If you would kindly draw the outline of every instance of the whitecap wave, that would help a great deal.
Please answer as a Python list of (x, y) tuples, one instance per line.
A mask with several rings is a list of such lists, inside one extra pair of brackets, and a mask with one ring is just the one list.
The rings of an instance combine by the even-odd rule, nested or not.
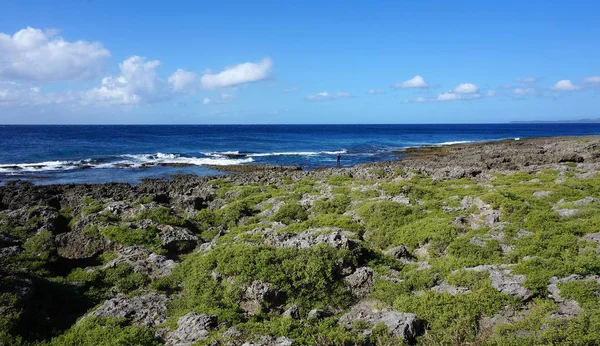
[(449, 141), (447, 142), (436, 143), (432, 145), (441, 146), (450, 145), (461, 144), (472, 143), (475, 141)]
[(344, 150), (334, 151), (328, 151), (306, 152), (280, 152), (260, 153), (256, 153), (248, 154), (245, 156), (252, 157), (257, 157), (280, 156), (310, 156), (325, 155), (329, 155), (346, 154), (348, 150)]
[(95, 169), (118, 168), (137, 168), (155, 165), (191, 165), (195, 166), (216, 165), (233, 165), (250, 163), (254, 161), (252, 157), (238, 158), (216, 157), (202, 157), (184, 156), (179, 154), (163, 153), (157, 153), (153, 154), (132, 154), (120, 155), (116, 161), (114, 156), (112, 159), (88, 159), (68, 161), (49, 161), (34, 163), (0, 164), (0, 173), (13, 175), (17, 174), (34, 172), (61, 171), (86, 168)]
[(32, 172), (47, 171), (65, 170), (74, 169), (78, 168), (85, 164), (85, 160), (81, 160), (79, 161), (49, 161), (34, 163), (1, 164), (0, 165), (0, 173)]
[(179, 154), (170, 154), (158, 153), (154, 154), (121, 155), (121, 157), (130, 159), (119, 163), (124, 164), (131, 164), (138, 167), (143, 164), (178, 164), (201, 165), (232, 165), (248, 163), (255, 161), (251, 158), (230, 158), (224, 157), (206, 158), (187, 156), (183, 156)]

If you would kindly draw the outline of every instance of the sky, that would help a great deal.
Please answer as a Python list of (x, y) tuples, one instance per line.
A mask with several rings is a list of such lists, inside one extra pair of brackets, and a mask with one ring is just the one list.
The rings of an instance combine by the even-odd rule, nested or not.
[(494, 123), (512, 121), (600, 118), (600, 1), (413, 1), (136, 1), (36, 1), (4, 1), (0, 13), (0, 124), (242, 124), (429, 123)]

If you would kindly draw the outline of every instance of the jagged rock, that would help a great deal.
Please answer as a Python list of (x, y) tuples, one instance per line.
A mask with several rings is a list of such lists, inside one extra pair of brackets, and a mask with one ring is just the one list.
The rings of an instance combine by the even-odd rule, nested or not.
[(353, 306), (348, 313), (344, 314), (340, 319), (338, 323), (348, 329), (352, 329), (354, 322), (361, 320), (373, 327), (380, 323), (385, 324), (388, 328), (390, 335), (397, 338), (400, 338), (408, 342), (413, 342), (417, 337), (423, 333), (424, 329), (424, 324), (415, 314), (398, 312), (386, 309), (380, 309), (376, 307), (378, 302), (370, 300), (364, 300)]
[(385, 254), (389, 255), (397, 259), (411, 259), (414, 257), (413, 256), (404, 245), (401, 245), (390, 249), (385, 252)]
[(292, 305), (292, 306), (282, 313), (282, 317), (286, 317), (294, 319), (299, 319), (300, 317), (300, 313), (299, 309), (297, 305)]
[(258, 341), (250, 342), (246, 342), (241, 345), (244, 346), (289, 346), (293, 345), (293, 339), (290, 339), (286, 337), (280, 337), (276, 338), (273, 336), (259, 336)]
[(310, 310), (307, 316), (307, 319), (311, 320), (312, 319), (320, 319), (326, 317), (327, 313), (326, 315), (325, 311), (318, 309), (312, 309), (314, 310)]
[(600, 243), (600, 232), (596, 233), (593, 233), (587, 234), (580, 239), (588, 241), (596, 242)]
[(110, 261), (101, 268), (103, 270), (114, 267), (121, 263), (126, 263), (130, 264), (135, 272), (141, 273), (149, 276), (152, 278), (159, 278), (171, 275), (173, 269), (176, 263), (175, 261), (168, 259), (164, 256), (151, 253), (147, 250), (139, 246), (133, 246), (119, 250), (117, 258)]
[(577, 209), (557, 209), (556, 212), (560, 217), (570, 217), (575, 215), (580, 211)]
[(13, 246), (19, 243), (15, 238), (8, 234), (1, 232), (0, 233), (0, 247), (4, 247)]
[(240, 338), (243, 335), (240, 330), (234, 327), (231, 327), (226, 330), (226, 331), (222, 333), (222, 336), (226, 339), (230, 339), (229, 341), (231, 341), (231, 339), (236, 339)]
[(28, 229), (30, 227), (33, 234), (37, 233), (39, 229), (46, 229), (54, 234), (62, 233), (68, 230), (67, 225), (68, 221), (54, 209), (48, 206), (38, 206), (30, 207), (24, 207), (12, 210), (6, 211), (5, 214), (11, 224), (21, 226), (28, 225)]
[(517, 233), (517, 238), (521, 238), (533, 235), (533, 233), (522, 229), (518, 229), (520, 230)]
[(487, 333), (492, 333), (495, 327), (502, 325), (515, 323), (520, 321), (524, 319), (531, 311), (528, 309), (517, 311), (508, 308), (503, 311), (492, 316), (482, 316), (478, 323), (480, 331)]
[(569, 208), (560, 208), (566, 204), (570, 204), (576, 206), (582, 206), (587, 205), (592, 203), (596, 203), (596, 204), (600, 202), (600, 200), (596, 198), (588, 196), (582, 199), (568, 203), (562, 199), (552, 206), (555, 211), (560, 217), (570, 217), (576, 215), (581, 211), (579, 209)]
[(566, 162), (572, 162), (577, 163), (584, 162), (584, 158), (581, 156), (575, 153), (564, 153), (559, 160), (559, 162), (563, 163)]
[(79, 228), (70, 232), (60, 234), (55, 237), (55, 243), (57, 247), (57, 252), (59, 256), (71, 259), (81, 259), (90, 258), (110, 249), (114, 248), (114, 244), (101, 236), (95, 237), (91, 237), (86, 235), (83, 229)]
[(258, 228), (246, 233), (251, 235), (262, 234), (264, 244), (279, 247), (303, 249), (313, 247), (322, 243), (333, 247), (337, 249), (350, 249), (354, 247), (354, 242), (346, 237), (354, 234), (338, 228), (329, 228), (309, 229), (294, 235), (286, 233), (281, 233), (269, 228)]
[(498, 290), (499, 292), (519, 298), (524, 301), (530, 299), (534, 294), (522, 285), (526, 279), (526, 275), (514, 274), (508, 269), (510, 265), (481, 265), (479, 266), (470, 268), (466, 268), (463, 270), (486, 271), (489, 273), (489, 277), (491, 281), (491, 286)]
[(269, 309), (278, 304), (282, 297), (280, 293), (273, 289), (268, 284), (258, 280), (255, 280), (250, 286), (245, 289), (244, 295), (242, 301), (240, 302), (240, 306), (247, 314), (251, 316), (256, 314), (263, 309)]
[(477, 229), (485, 226), (490, 227), (496, 226), (500, 220), (500, 211), (492, 208), (492, 206), (484, 202), (478, 197), (465, 196), (461, 201), (461, 208), (445, 208), (446, 211), (467, 210), (474, 206), (477, 208), (477, 213), (470, 214), (469, 216), (460, 216), (455, 219), (453, 223), (458, 227), (462, 228)]
[(198, 243), (198, 237), (190, 233), (184, 228), (180, 227), (176, 227), (168, 225), (160, 225), (156, 227), (162, 232), (159, 235), (162, 242), (163, 248), (173, 251), (178, 252), (182, 250), (191, 249), (195, 247)]
[(127, 202), (123, 201), (115, 201), (111, 202), (107, 202), (104, 210), (109, 213), (113, 215), (118, 216), (125, 214), (129, 210), (133, 209)]
[(578, 316), (582, 310), (577, 301), (563, 297), (560, 293), (559, 284), (578, 281), (594, 281), (600, 285), (600, 276), (594, 275), (583, 276), (581, 275), (574, 274), (564, 278), (554, 277), (550, 278), (548, 287), (549, 297), (558, 303), (557, 307), (558, 311), (552, 314), (550, 318), (570, 318)]
[(205, 339), (210, 331), (214, 330), (218, 325), (216, 316), (191, 312), (179, 318), (177, 324), (177, 329), (168, 334), (166, 338), (166, 344), (174, 346), (189, 346), (196, 341)]
[(449, 284), (444, 281), (444, 282), (441, 283), (431, 288), (431, 290), (440, 293), (448, 293), (453, 296), (460, 294), (470, 293), (471, 291), (469, 288), (463, 287), (454, 286)]
[(16, 246), (12, 246), (0, 248), (0, 258), (12, 258), (18, 256), (23, 250), (20, 246), (14, 245)]
[(373, 269), (369, 267), (361, 267), (356, 269), (354, 273), (344, 278), (348, 285), (352, 295), (358, 298), (364, 298), (369, 294), (372, 287), (374, 283), (375, 273)]
[(124, 296), (115, 297), (106, 301), (98, 308), (86, 315), (87, 316), (112, 317), (115, 318), (125, 318), (132, 324), (155, 328), (167, 321), (166, 311), (167, 305), (170, 300), (167, 296), (155, 293), (149, 293), (145, 295), (128, 298)]

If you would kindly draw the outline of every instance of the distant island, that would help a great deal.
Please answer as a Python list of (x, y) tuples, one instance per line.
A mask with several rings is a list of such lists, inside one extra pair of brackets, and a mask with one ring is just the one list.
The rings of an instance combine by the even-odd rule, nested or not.
[(600, 118), (591, 119), (587, 118), (588, 119), (568, 120), (540, 120), (518, 121), (512, 121), (508, 123), (515, 123), (519, 124), (528, 123), (600, 123)]

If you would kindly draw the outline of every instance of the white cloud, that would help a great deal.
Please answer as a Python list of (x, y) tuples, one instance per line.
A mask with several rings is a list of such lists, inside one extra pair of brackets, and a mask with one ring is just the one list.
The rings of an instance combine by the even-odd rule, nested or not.
[(417, 75), (412, 78), (403, 82), (399, 83), (393, 85), (394, 88), (425, 88), (429, 87), (429, 84), (425, 82), (425, 80), (419, 75)]
[(494, 97), (496, 95), (496, 91), (494, 90), (488, 90), (487, 92), (487, 96), (490, 97)]
[(28, 80), (47, 82), (70, 80), (83, 80), (95, 78), (104, 71), (106, 60), (110, 56), (110, 52), (97, 42), (93, 43), (82, 41), (69, 42), (51, 32), (44, 32), (39, 29), (28, 27), (10, 35), (0, 32), (0, 78)]
[(569, 80), (560, 80), (551, 87), (552, 90), (559, 91), (577, 91), (582, 89), (581, 86), (575, 85)]
[(600, 76), (591, 76), (593, 77), (588, 77), (584, 79), (583, 83), (588, 86), (600, 86)]
[(43, 92), (40, 87), (30, 87), (11, 81), (0, 81), (0, 107), (18, 107), (41, 106), (63, 104), (75, 100), (76, 96), (70, 92), (61, 93)]
[(535, 88), (528, 87), (530, 88), (516, 88), (512, 91), (516, 95), (522, 96), (531, 95), (536, 95), (537, 91)]
[(382, 94), (386, 92), (382, 90), (373, 89), (369, 89), (367, 93), (372, 95), (377, 94)]
[(179, 69), (168, 78), (168, 82), (171, 86), (172, 90), (176, 92), (182, 91), (193, 90), (196, 83), (196, 74), (192, 72), (185, 71), (181, 69)]
[(119, 65), (121, 74), (115, 77), (106, 77), (102, 79), (101, 86), (83, 93), (82, 98), (82, 103), (96, 103), (112, 105), (119, 104), (135, 104), (143, 102), (152, 102), (166, 98), (166, 87), (165, 83), (157, 78), (155, 70), (159, 65), (161, 61), (155, 60), (147, 61), (145, 57), (132, 56)]
[(427, 99), (423, 97), (416, 97), (418, 98), (411, 99), (407, 99), (403, 102), (408, 103), (422, 103), (430, 101), (430, 99)]
[(207, 97), (203, 99), (203, 104), (207, 105), (212, 104), (221, 104), (230, 102), (233, 100), (234, 96), (226, 93), (222, 93), (219, 97), (215, 98), (209, 98)]
[(307, 96), (306, 99), (309, 100), (313, 101), (326, 100), (332, 100), (340, 98), (349, 98), (353, 96), (349, 93), (345, 92), (338, 92), (334, 94), (331, 94), (327, 92), (320, 92), (320, 93), (312, 95)]
[(246, 83), (255, 82), (266, 79), (270, 73), (272, 65), (272, 61), (268, 58), (265, 58), (260, 61), (255, 63), (249, 62), (244, 63), (228, 68), (221, 72), (216, 74), (206, 74), (202, 76), (201, 83), (204, 88), (213, 89), (233, 86)]
[(291, 88), (287, 88), (283, 89), (283, 92), (286, 93), (290, 93), (295, 92), (299, 90), (299, 87), (293, 87)]
[(446, 93), (439, 94), (437, 98), (435, 99), (438, 101), (460, 100), (463, 96), (460, 94), (455, 93), (451, 92), (444, 92)]
[(475, 94), (479, 93), (479, 88), (477, 85), (469, 83), (462, 83), (456, 87), (453, 91), (454, 93), (459, 94)]
[(527, 77), (523, 78), (515, 78), (516, 82), (521, 83), (534, 83), (538, 80), (536, 78), (532, 77)]

